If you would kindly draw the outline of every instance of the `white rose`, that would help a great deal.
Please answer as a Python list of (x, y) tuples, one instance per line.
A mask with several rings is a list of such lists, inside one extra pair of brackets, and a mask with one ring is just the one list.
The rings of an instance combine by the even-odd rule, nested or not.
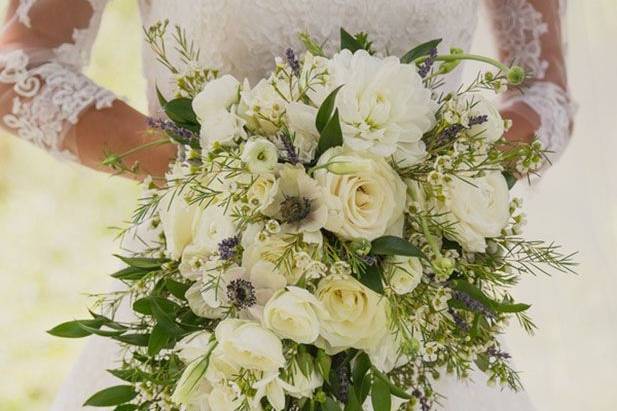
[(225, 75), (217, 79), (212, 80), (206, 83), (202, 91), (195, 96), (192, 103), (192, 107), (198, 118), (201, 122), (208, 115), (221, 109), (226, 110), (233, 104), (237, 103), (239, 99), (239, 93), (240, 83), (232, 75)]
[(333, 87), (343, 85), (336, 98), (345, 144), (356, 150), (367, 150), (380, 156), (389, 156), (396, 153), (401, 147), (416, 160), (423, 155), (423, 148), (419, 143), (424, 133), (431, 129), (435, 123), (435, 113), (438, 105), (431, 99), (431, 91), (424, 86), (422, 80), (413, 65), (403, 64), (395, 57), (381, 58), (369, 55), (365, 50), (359, 50), (353, 54), (348, 50), (343, 50), (331, 59), (330, 68), (330, 81)]
[(502, 230), (507, 224), (510, 217), (509, 208), (509, 193), (506, 181), (502, 174), (498, 172), (491, 172), (482, 177), (464, 180), (454, 179), (447, 185), (445, 207), (450, 213), (450, 217), (456, 224), (454, 228), (456, 232), (455, 238), (467, 252), (483, 252), (487, 249), (486, 238), (499, 236)]
[(422, 277), (423, 268), (419, 259), (420, 258), (394, 255), (386, 258), (386, 272), (389, 277), (388, 281), (394, 292), (400, 295), (406, 294), (414, 290), (420, 282)]
[(494, 142), (500, 139), (504, 135), (505, 131), (504, 121), (495, 105), (487, 99), (478, 95), (474, 95), (473, 99), (470, 103), (471, 106), (469, 115), (471, 117), (486, 116), (487, 120), (480, 124), (472, 125), (466, 132), (468, 135), (473, 136), (479, 135), (485, 138), (489, 142)]
[(215, 350), (220, 352), (227, 361), (241, 368), (269, 372), (273, 372), (285, 366), (285, 359), (283, 355), (282, 344), (278, 337), (255, 322), (232, 319), (226, 319), (219, 323), (216, 328), (215, 333), (218, 344)]
[(222, 240), (234, 237), (238, 232), (232, 217), (227, 214), (224, 206), (214, 205), (209, 205), (203, 211), (199, 212), (195, 219), (193, 226), (193, 243), (190, 245), (201, 251), (206, 255), (211, 255), (218, 251), (218, 247)]
[(276, 146), (271, 142), (263, 138), (260, 138), (246, 142), (241, 155), (241, 160), (246, 163), (250, 172), (257, 174), (265, 174), (273, 171), (278, 161), (278, 152)]
[(268, 207), (273, 203), (275, 196), (278, 191), (278, 181), (273, 174), (260, 174), (255, 180), (252, 185), (248, 188), (247, 195), (250, 204), (255, 207), (258, 211), (262, 211)]
[(193, 238), (192, 226), (196, 214), (197, 206), (189, 205), (183, 196), (173, 196), (168, 199), (163, 199), (160, 204), (158, 210), (159, 215), (166, 242), (166, 249), (171, 258), (175, 260), (180, 258), (186, 246), (192, 242)]
[(305, 104), (297, 102), (292, 102), (287, 105), (286, 113), (288, 129), (292, 132), (293, 140), (293, 144), (298, 154), (299, 159), (304, 163), (308, 163), (313, 160), (320, 136), (315, 124), (317, 109)]
[(386, 333), (388, 328), (387, 323), (388, 301), (381, 296), (366, 287), (350, 276), (330, 276), (321, 280), (316, 291), (315, 295), (323, 305), (327, 314), (320, 317), (321, 325), (321, 335), (329, 345), (332, 350), (339, 351), (352, 347), (357, 349), (366, 350), (373, 349)]
[(323, 316), (327, 315), (324, 311), (322, 304), (311, 294), (306, 289), (295, 287), (288, 287), (287, 290), (281, 290), (271, 298), (265, 306), (262, 321), (263, 325), (282, 338), (290, 339), (301, 344), (311, 344), (318, 338), (320, 329), (319, 324), (319, 318), (317, 312), (321, 311)]
[(372, 240), (390, 232), (395, 235), (400, 235), (401, 226), (406, 199), (406, 186), (400, 178), (384, 159), (365, 153), (356, 152), (340, 147), (335, 147), (325, 152), (319, 160), (318, 165), (323, 167), (332, 162), (336, 172), (341, 172), (341, 165), (348, 164), (350, 168), (349, 172), (344, 174), (337, 174), (326, 168), (320, 168), (314, 173), (315, 178), (330, 195), (327, 199), (329, 203), (329, 215), (326, 228), (346, 239), (364, 238)]

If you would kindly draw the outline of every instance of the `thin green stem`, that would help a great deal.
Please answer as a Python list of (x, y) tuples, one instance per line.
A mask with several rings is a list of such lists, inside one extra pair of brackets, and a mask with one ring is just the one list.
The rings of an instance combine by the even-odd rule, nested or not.
[[(448, 62), (460, 60), (468, 60), (482, 62), (494, 66), (499, 69), (505, 73), (509, 72), (510, 68), (504, 64), (492, 58), (480, 55), (464, 53), (459, 54), (439, 55), (435, 57), (435, 61), (443, 61)], [(426, 60), (429, 56), (423, 56), (414, 60), (414, 64), (419, 64)]]
[(166, 137), (161, 139), (152, 141), (139, 146), (133, 148), (123, 153), (118, 156), (119, 159), (122, 159), (130, 155), (140, 151), (143, 150), (161, 145), (170, 143), (170, 139)]

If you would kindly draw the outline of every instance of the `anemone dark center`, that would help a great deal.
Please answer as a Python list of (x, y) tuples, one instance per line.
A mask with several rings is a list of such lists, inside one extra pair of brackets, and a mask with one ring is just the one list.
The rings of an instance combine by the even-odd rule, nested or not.
[(287, 197), (281, 204), (280, 208), (282, 220), (288, 223), (292, 223), (300, 221), (306, 218), (310, 214), (311, 210), (311, 200), (306, 198), (300, 197)]
[(256, 298), (255, 289), (251, 282), (243, 279), (235, 279), (228, 284), (227, 289), (227, 296), (230, 301), (232, 305), (240, 309), (247, 308), (253, 306), (256, 302)]

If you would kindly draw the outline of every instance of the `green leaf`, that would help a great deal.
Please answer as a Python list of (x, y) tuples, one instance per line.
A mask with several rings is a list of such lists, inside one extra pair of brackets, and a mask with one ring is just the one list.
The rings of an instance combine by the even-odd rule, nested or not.
[(167, 102), (163, 108), (168, 117), (173, 121), (179, 125), (183, 125), (184, 126), (198, 124), (197, 118), (195, 113), (192, 107), (192, 100), (188, 98), (181, 97)]
[(90, 333), (91, 334), (107, 337), (117, 336), (122, 334), (125, 333), (125, 330), (106, 330), (100, 329), (96, 327), (91, 327), (87, 325), (80, 321), (79, 325), (83, 330)]
[(489, 366), (489, 359), (487, 355), (485, 354), (478, 354), (476, 359), (475, 362), (478, 367), (481, 371), (485, 372), (488, 370)]
[(121, 280), (128, 281), (134, 281), (141, 280), (145, 275), (154, 270), (150, 269), (146, 269), (135, 267), (131, 267), (129, 266), (115, 273), (111, 274), (111, 277)]
[(112, 375), (117, 378), (127, 382), (133, 383), (145, 381), (148, 375), (138, 369), (108, 369), (107, 371)]
[(175, 314), (177, 311), (176, 309), (172, 310), (166, 309), (160, 303), (160, 301), (170, 301), (160, 298), (152, 298), (151, 303), (152, 314), (157, 320), (159, 325), (164, 328), (167, 333), (173, 336), (179, 336), (185, 331), (177, 325), (175, 321)]
[(84, 406), (105, 407), (120, 405), (134, 399), (137, 395), (137, 393), (131, 385), (119, 385), (105, 389), (98, 392), (89, 398), (84, 404)]
[(326, 397), (325, 401), (321, 406), (322, 411), (342, 411), (340, 406), (337, 401), (333, 399), (330, 397)]
[(335, 102), (336, 96), (343, 84), (332, 91), (326, 98), (321, 105), (316, 116), (315, 124), (318, 131), (320, 134), (328, 122), (331, 118), (335, 107)]
[(388, 384), (390, 393), (398, 398), (410, 400), (410, 399), (414, 398), (413, 396), (397, 386), (391, 382), (387, 375), (383, 373), (375, 367), (372, 367), (371, 369), (375, 379), (380, 379)]
[(122, 334), (124, 335), (112, 336), (113, 339), (124, 343), (130, 345), (145, 347), (149, 346), (148, 345), (149, 339), (149, 334)]
[(154, 356), (160, 352), (163, 347), (170, 341), (171, 337), (169, 333), (167, 333), (166, 329), (158, 324), (153, 327), (148, 343), (148, 355)]
[(344, 410), (347, 411), (362, 411), (362, 407), (360, 403), (357, 398), (354, 390), (350, 390), (348, 393), (348, 398), (347, 403)]
[(165, 107), (168, 102), (163, 95), (158, 87), (158, 86), (155, 87), (156, 91), (156, 94), (161, 108)]
[(66, 322), (60, 324), (47, 331), (48, 334), (58, 337), (67, 338), (82, 338), (88, 336), (93, 333), (85, 329), (84, 329), (82, 325), (86, 325), (92, 328), (97, 328), (101, 326), (104, 321), (97, 319), (92, 320), (78, 320)]
[(367, 373), (364, 377), (361, 384), (359, 391), (357, 392), (358, 400), (362, 405), (365, 401), (370, 391), (372, 385), (373, 379), (371, 375)]
[(180, 306), (174, 302), (164, 298), (156, 296), (148, 296), (138, 300), (133, 303), (133, 310), (141, 314), (148, 315), (154, 315), (152, 307), (155, 302), (163, 311), (171, 313), (175, 313), (180, 310)]
[(333, 116), (330, 119), (321, 132), (317, 150), (317, 157), (318, 157), (330, 148), (342, 145), (343, 143), (343, 137), (339, 119), (338, 109), (336, 109)]
[(364, 272), (360, 274), (360, 282), (372, 290), (380, 294), (383, 294), (384, 290), (382, 278), (382, 272), (381, 267), (377, 264), (367, 266)]
[(115, 254), (114, 256), (122, 261), (131, 267), (138, 268), (151, 271), (155, 270), (160, 269), (163, 264), (170, 261), (169, 259), (163, 258), (134, 257), (128, 257), (120, 255)]
[(456, 280), (451, 282), (451, 288), (468, 295), (475, 300), (481, 303), (494, 312), (507, 313), (516, 313), (524, 311), (530, 308), (530, 305), (521, 303), (499, 302), (492, 299), (485, 294), (476, 286), (464, 280)]
[(512, 189), (515, 185), (517, 181), (517, 179), (512, 173), (503, 171), (502, 174), (506, 180), (506, 181), (508, 188), (508, 189)]
[(330, 356), (325, 353), (322, 349), (319, 349), (317, 353), (316, 362), (317, 369), (325, 381), (329, 380), (331, 365), (332, 361)]
[(408, 241), (402, 238), (394, 236), (383, 236), (376, 239), (372, 242), (370, 254), (375, 255), (391, 256), (396, 255), (415, 257), (422, 257), (423, 255), (419, 248), (415, 246)]
[(185, 295), (187, 291), (190, 287), (190, 285), (185, 283), (179, 282), (169, 278), (165, 280), (165, 286), (168, 291), (177, 298), (181, 300), (186, 300)]
[(115, 408), (114, 411), (134, 411), (138, 409), (139, 407), (138, 405), (134, 404), (124, 404)]
[(436, 39), (423, 43), (415, 47), (409, 51), (401, 57), (401, 63), (407, 64), (411, 63), (417, 59), (417, 58), (422, 57), (429, 55), (432, 49), (436, 48), (441, 43), (442, 39)]
[(385, 411), (391, 411), (391, 396), (388, 383), (377, 377), (373, 382), (371, 392), (371, 402), (374, 410)]
[(360, 50), (364, 48), (361, 42), (358, 41), (354, 36), (349, 33), (343, 28), (341, 26), (340, 33), (340, 50), (348, 49), (353, 53), (358, 50)]
[(366, 374), (371, 367), (371, 362), (367, 354), (362, 351), (355, 359), (354, 366), (352, 372), (352, 380), (354, 384), (361, 384)]

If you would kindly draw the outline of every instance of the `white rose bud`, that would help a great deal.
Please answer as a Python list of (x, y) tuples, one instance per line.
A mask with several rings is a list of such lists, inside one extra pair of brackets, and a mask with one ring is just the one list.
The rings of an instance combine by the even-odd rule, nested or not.
[(262, 137), (257, 139), (248, 141), (245, 145), (241, 157), (242, 161), (247, 164), (250, 172), (257, 174), (262, 174), (269, 173), (273, 171), (278, 161), (278, 152), (276, 146), (271, 142)]
[(193, 109), (200, 121), (203, 121), (208, 114), (221, 110), (227, 110), (233, 104), (238, 102), (239, 98), (239, 91), (240, 83), (232, 75), (225, 75), (217, 79), (212, 80), (206, 83), (202, 91), (195, 96), (192, 103)]
[(390, 276), (389, 283), (395, 293), (401, 295), (409, 293), (414, 290), (421, 281), (423, 269), (420, 261), (417, 257), (397, 256), (391, 256), (386, 258), (386, 269)]
[(302, 344), (310, 344), (314, 342), (319, 335), (319, 320), (317, 312), (321, 312), (322, 316), (326, 314), (321, 303), (311, 294), (307, 290), (296, 287), (288, 287), (287, 290), (282, 290), (273, 296), (265, 306), (262, 321), (263, 325), (282, 338), (286, 338)]
[(158, 210), (161, 221), (162, 228), (165, 235), (167, 252), (174, 261), (180, 258), (186, 246), (192, 242), (193, 238), (192, 226), (196, 214), (197, 206), (189, 205), (182, 196), (173, 196), (167, 201), (162, 201)]

